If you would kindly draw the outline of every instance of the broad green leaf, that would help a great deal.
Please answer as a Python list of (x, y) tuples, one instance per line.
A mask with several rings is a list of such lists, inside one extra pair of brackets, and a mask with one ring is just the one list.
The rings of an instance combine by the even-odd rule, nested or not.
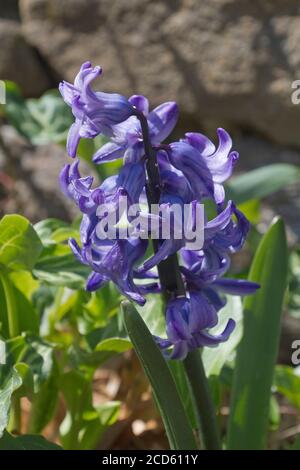
[(31, 270), (37, 260), (42, 249), (42, 244), (36, 232), (28, 220), (22, 216), (18, 215), (5, 215), (0, 222), (0, 264), (5, 265), (8, 269), (15, 270)]
[(50, 218), (40, 221), (33, 226), (44, 245), (51, 244), (53, 244), (54, 240), (52, 238), (52, 234), (56, 231), (60, 229), (68, 228), (69, 227), (67, 223), (59, 219), (51, 218)]
[(39, 283), (37, 280), (33, 279), (32, 274), (28, 271), (20, 271), (14, 272), (15, 271), (11, 272), (9, 276), (16, 288), (30, 301), (32, 300), (32, 296), (35, 291), (39, 288)]
[(42, 145), (54, 142), (60, 143), (65, 141), (69, 128), (73, 121), (71, 110), (64, 102), (59, 94), (56, 90), (52, 90), (45, 93), (40, 99), (30, 99), (24, 100), (15, 90), (11, 90), (7, 97), (7, 103), (5, 107), (5, 114), (10, 123), (16, 128), (18, 132), (29, 140), (33, 145)]
[(234, 178), (226, 185), (226, 198), (233, 200), (237, 205), (253, 199), (258, 199), (266, 197), (279, 190), (284, 188), (289, 184), (300, 181), (300, 168), (293, 165), (281, 163), (275, 163), (250, 171), (249, 171), (242, 175)]
[(32, 334), (38, 334), (39, 330), (39, 325), (37, 313), (34, 308), (32, 304), (18, 288), (14, 288), (17, 312), (18, 312), (19, 324), (20, 333), (28, 332)]
[(46, 341), (41, 338), (29, 335), (24, 336), (26, 347), (22, 355), (22, 361), (29, 365), (32, 371), (34, 379), (35, 385), (35, 389), (39, 391), (39, 387), (51, 376), (53, 370), (54, 364), (54, 354), (53, 345)]
[(127, 300), (121, 303), (124, 323), (130, 339), (140, 360), (146, 374), (149, 380), (164, 423), (171, 448), (179, 450), (191, 450), (196, 448), (194, 437), (177, 390), (176, 386), (166, 362), (147, 327), (138, 312)]
[(42, 384), (50, 377), (55, 366), (53, 345), (39, 337), (26, 334), (9, 340), (5, 342), (6, 346), (7, 362), (10, 368), (17, 363), (23, 363), (28, 366), (33, 376), (35, 393), (37, 392)]
[(60, 446), (47, 440), (43, 436), (35, 435), (22, 435), (14, 437), (6, 431), (5, 431), (2, 438), (0, 440), (0, 450), (63, 450)]
[(229, 425), (228, 449), (264, 449), (266, 442), (271, 388), (278, 349), (282, 308), (287, 282), (287, 248), (285, 231), (283, 221), (279, 218), (270, 228), (263, 238), (259, 246), (250, 270), (249, 280), (257, 282), (262, 286), (254, 295), (246, 297), (244, 304), (244, 334), (238, 348), (236, 362), (233, 387)]
[(219, 375), (225, 363), (232, 360), (234, 357), (235, 350), (242, 337), (242, 328), (243, 330), (242, 319), (243, 315), (242, 310), (242, 303), (240, 297), (227, 296), (227, 305), (218, 313), (219, 321), (217, 326), (210, 330), (211, 333), (216, 334), (221, 333), (224, 329), (229, 319), (232, 318), (236, 323), (236, 327), (228, 340), (215, 348), (211, 348), (207, 347), (203, 348), (202, 358), (206, 373), (207, 376), (214, 375)]
[(0, 437), (1, 437), (5, 428), (7, 427), (9, 418), (9, 414), (11, 403), (11, 398), (14, 391), (18, 389), (22, 384), (22, 380), (18, 372), (15, 367), (12, 368), (7, 365), (0, 365)]
[(294, 368), (288, 366), (278, 365), (275, 370), (274, 381), (274, 385), (279, 393), (285, 396), (293, 406), (300, 410), (300, 367)]

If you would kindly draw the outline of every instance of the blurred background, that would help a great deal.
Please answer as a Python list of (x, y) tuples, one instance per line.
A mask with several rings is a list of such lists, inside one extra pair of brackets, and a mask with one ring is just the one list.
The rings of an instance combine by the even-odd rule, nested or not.
[[(51, 99), (41, 104), (31, 98), (39, 98), (49, 90), (57, 88), (59, 82), (64, 79), (72, 82), (82, 63), (88, 60), (103, 67), (104, 73), (97, 85), (100, 90), (119, 92), (125, 95), (144, 94), (149, 98), (152, 107), (169, 100), (176, 100), (180, 108), (180, 120), (173, 138), (187, 131), (198, 131), (206, 133), (215, 141), (217, 127), (223, 127), (232, 134), (235, 149), (240, 155), (235, 174), (243, 173), (267, 164), (278, 163), (300, 164), (300, 106), (292, 103), (292, 83), (300, 77), (300, 8), (298, 0), (155, 0), (0, 0), (0, 80), (10, 80), (19, 86), (19, 92), (12, 83), (7, 90), (14, 98), (0, 118), (0, 214), (15, 212), (25, 215), (34, 223), (46, 217), (55, 217), (70, 221), (75, 214), (60, 193), (57, 180), (58, 173), (66, 159), (66, 153), (58, 135), (70, 118), (56, 103), (53, 109)], [(300, 234), (300, 183), (293, 183), (262, 200), (258, 229), (262, 234), (276, 213), (282, 215), (287, 224), (290, 249), (296, 249)], [(113, 366), (107, 376), (102, 370), (99, 380), (111, 380), (111, 397), (120, 386), (120, 369), (124, 377), (122, 392), (128, 403), (138, 403), (132, 419), (138, 420), (136, 428), (145, 433), (144, 421), (139, 413), (140, 400), (147, 387), (141, 378), (135, 391), (129, 391), (132, 377), (138, 382), (138, 363), (129, 355)], [(300, 339), (299, 295), (296, 290), (295, 305), (284, 317), (279, 362), (290, 364), (291, 344), (294, 339)], [(296, 275), (291, 279), (298, 289), (300, 281), (300, 256), (296, 264)], [(161, 428), (152, 422), (149, 428), (161, 438)], [(147, 413), (146, 400), (142, 408)], [(49, 94), (56, 100), (58, 96)]]

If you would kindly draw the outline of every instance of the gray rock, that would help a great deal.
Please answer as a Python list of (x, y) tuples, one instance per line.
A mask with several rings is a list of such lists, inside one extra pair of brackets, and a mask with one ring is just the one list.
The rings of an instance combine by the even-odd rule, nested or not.
[(27, 44), (23, 36), (20, 25), (17, 21), (8, 19), (0, 19), (0, 80), (13, 80), (21, 87), (25, 96), (39, 95), (50, 86), (50, 82), (45, 71), (38, 58), (37, 54), (30, 45)]
[(40, 52), (59, 76), (72, 80), (82, 62), (88, 59), (103, 66), (104, 70), (101, 86), (104, 90), (117, 90), (125, 94), (138, 93), (146, 94), (154, 105), (166, 100), (175, 99), (179, 102), (183, 115), (193, 120), (196, 124), (210, 122), (217, 125), (237, 126), (255, 130), (281, 144), (300, 145), (299, 121), (300, 117), (300, 107), (291, 103), (291, 83), (300, 77), (300, 6), (298, 0), (215, 0), (204, 2), (197, 0), (129, 0), (124, 2), (114, 0), (20, 0), (20, 10), (26, 37)]

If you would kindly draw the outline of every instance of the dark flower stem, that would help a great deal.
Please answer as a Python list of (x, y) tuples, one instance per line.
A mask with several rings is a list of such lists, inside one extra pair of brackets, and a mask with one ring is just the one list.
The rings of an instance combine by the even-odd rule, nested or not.
[[(196, 350), (189, 353), (187, 357), (184, 361), (184, 365), (190, 387), (193, 397), (198, 424), (201, 431), (201, 439), (206, 449), (211, 450), (215, 450), (220, 449), (220, 444), (214, 407), (211, 397), (208, 382), (202, 362), (200, 351)], [(147, 182), (146, 188), (148, 203), (150, 210), (152, 204), (158, 204), (160, 199), (161, 189), (161, 184), (158, 166), (156, 151), (151, 144), (147, 119), (142, 112), (136, 111), (135, 113), (140, 122), (142, 131), (146, 160)], [(158, 271), (161, 284), (166, 300), (173, 296), (185, 296), (186, 292), (182, 276), (180, 270), (177, 254), (176, 253), (159, 263)], [(159, 240), (152, 240), (155, 253), (159, 248)]]
[[(151, 204), (158, 204), (160, 199), (161, 184), (157, 161), (156, 152), (151, 145), (147, 120), (143, 113), (137, 111), (136, 114), (141, 124), (146, 158), (147, 184), (146, 189), (149, 208), (151, 211)], [(159, 262), (158, 269), (161, 284), (166, 296), (169, 297), (172, 295), (181, 296), (185, 296), (185, 289), (182, 277), (180, 271), (176, 253), (160, 263)], [(155, 253), (159, 247), (159, 240), (152, 240)]]
[(192, 392), (192, 396), (194, 400), (194, 406), (197, 416), (197, 420), (200, 425), (200, 438), (206, 450), (220, 450), (221, 448), (214, 405), (211, 396), (208, 381), (205, 372), (201, 356), (201, 350), (194, 350), (189, 353), (184, 361), (184, 366)]

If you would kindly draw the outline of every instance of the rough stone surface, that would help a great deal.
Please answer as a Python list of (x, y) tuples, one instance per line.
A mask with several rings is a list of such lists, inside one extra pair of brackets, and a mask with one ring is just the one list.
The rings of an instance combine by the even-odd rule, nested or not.
[(102, 88), (106, 90), (117, 90), (127, 94), (134, 92), (145, 93), (155, 105), (164, 100), (175, 99), (179, 102), (182, 112), (197, 123), (201, 122), (256, 130), (276, 142), (289, 145), (300, 145), (299, 121), (300, 117), (300, 107), (291, 103), (291, 83), (300, 77), (300, 6), (298, 0), (213, 0), (206, 2), (195, 0), (130, 0), (126, 1), (110, 0), (20, 0), (20, 10), (24, 31), (28, 41), (34, 45), (58, 75), (72, 80), (81, 63), (88, 59), (103, 66)]
[(50, 86), (50, 81), (45, 70), (41, 64), (36, 52), (33, 49), (25, 40), (22, 33), (20, 24), (16, 21), (12, 19), (0, 19), (0, 80), (13, 80), (21, 87), (25, 96), (32, 96), (39, 95)]

